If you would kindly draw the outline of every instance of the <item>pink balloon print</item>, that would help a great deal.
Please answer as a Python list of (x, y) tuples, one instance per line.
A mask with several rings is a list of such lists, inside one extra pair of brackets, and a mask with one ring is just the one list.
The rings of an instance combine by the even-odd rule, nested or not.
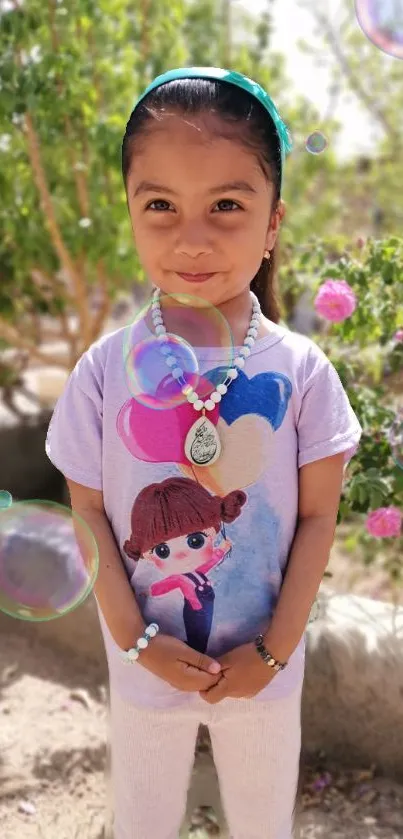
[[(117, 433), (132, 456), (144, 462), (190, 464), (184, 452), (184, 445), (187, 433), (200, 414), (188, 403), (164, 410), (155, 410), (144, 405), (132, 398), (123, 405), (117, 417)], [(215, 426), (219, 420), (219, 409), (217, 405), (214, 410), (208, 413), (208, 417)]]

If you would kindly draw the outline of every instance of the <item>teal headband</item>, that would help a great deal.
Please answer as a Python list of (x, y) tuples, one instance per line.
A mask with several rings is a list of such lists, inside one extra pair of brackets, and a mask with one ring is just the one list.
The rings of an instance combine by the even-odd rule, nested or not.
[(286, 156), (292, 149), (292, 141), (287, 127), (281, 118), (273, 101), (267, 93), (259, 84), (240, 73), (214, 67), (191, 67), (170, 70), (154, 79), (139, 98), (134, 102), (133, 109), (153, 90), (170, 81), (187, 78), (201, 78), (221, 81), (239, 87), (247, 92), (260, 102), (269, 114), (275, 126), (279, 140), (281, 157), (281, 187), (283, 179), (283, 173)]

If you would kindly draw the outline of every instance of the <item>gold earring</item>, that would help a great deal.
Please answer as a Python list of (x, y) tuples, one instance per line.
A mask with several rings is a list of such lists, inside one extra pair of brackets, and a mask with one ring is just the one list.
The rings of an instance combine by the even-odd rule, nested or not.
[(264, 259), (268, 259), (270, 260), (271, 253), (270, 252), (267, 248), (264, 252)]

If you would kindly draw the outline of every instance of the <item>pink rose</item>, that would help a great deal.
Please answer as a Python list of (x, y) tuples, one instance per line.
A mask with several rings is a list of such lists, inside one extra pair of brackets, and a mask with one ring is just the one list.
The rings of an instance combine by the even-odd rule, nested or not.
[(351, 316), (355, 309), (357, 304), (357, 299), (355, 293), (346, 281), (342, 280), (338, 281), (332, 280), (326, 280), (320, 287), (315, 299), (314, 303), (317, 313), (326, 319), (335, 322), (341, 322)]
[(369, 514), (366, 521), (366, 528), (370, 535), (376, 538), (398, 537), (400, 535), (402, 523), (402, 515), (400, 510), (394, 506), (390, 506), (377, 509)]
[(403, 328), (397, 330), (394, 336), (394, 340), (398, 342), (403, 342)]

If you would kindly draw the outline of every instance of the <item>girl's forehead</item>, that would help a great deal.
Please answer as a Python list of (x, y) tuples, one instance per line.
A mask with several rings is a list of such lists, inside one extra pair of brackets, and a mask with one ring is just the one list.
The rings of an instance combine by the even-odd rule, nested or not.
[(248, 148), (242, 140), (242, 131), (240, 126), (232, 126), (213, 114), (198, 115), (170, 113), (166, 112), (157, 118), (150, 120), (143, 136), (134, 148), (132, 167), (132, 172), (135, 170), (144, 172), (144, 166), (157, 167), (163, 170), (165, 166), (195, 159), (203, 160), (209, 164), (232, 166), (242, 166), (251, 170), (259, 168), (254, 150)]

